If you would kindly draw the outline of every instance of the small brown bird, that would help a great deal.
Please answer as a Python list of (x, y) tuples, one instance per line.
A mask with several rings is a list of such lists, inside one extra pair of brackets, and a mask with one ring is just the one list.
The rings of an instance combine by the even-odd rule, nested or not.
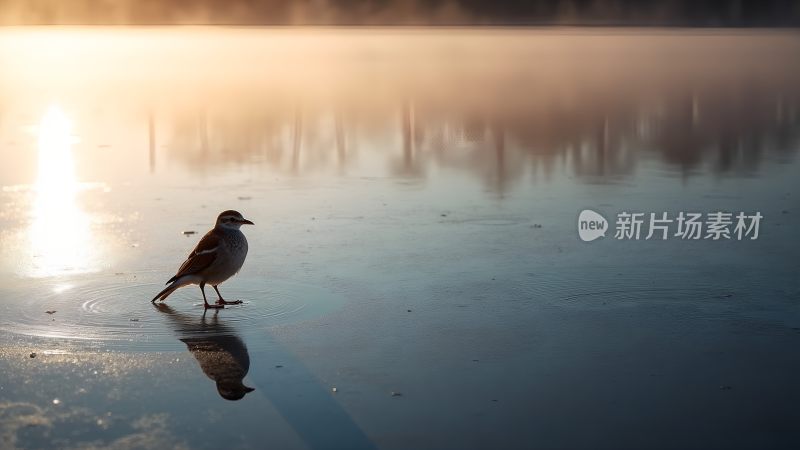
[(173, 324), (179, 340), (183, 342), (197, 361), (204, 374), (215, 382), (217, 391), (221, 397), (227, 400), (240, 400), (248, 393), (253, 392), (254, 388), (246, 386), (243, 381), (249, 371), (250, 361), (248, 350), (244, 342), (237, 334), (234, 329), (219, 322), (216, 310), (212, 319), (208, 322), (205, 311), (198, 323), (196, 318), (178, 313), (162, 302), (154, 306), (167, 315)]
[[(240, 231), (240, 227), (245, 224), (254, 225), (251, 221), (244, 218), (241, 213), (233, 210), (228, 210), (219, 214), (214, 228), (202, 238), (175, 275), (167, 281), (168, 286), (152, 299), (153, 304), (157, 300), (165, 300), (172, 292), (181, 287), (192, 284), (196, 284), (200, 286), (204, 301), (205, 308), (222, 308), (226, 305), (243, 303), (239, 300), (229, 302), (224, 300), (219, 292), (218, 285), (235, 275), (241, 268), (245, 260), (248, 249), (248, 244), (244, 234)], [(203, 287), (207, 284), (213, 285), (218, 297), (216, 304), (208, 304)]]

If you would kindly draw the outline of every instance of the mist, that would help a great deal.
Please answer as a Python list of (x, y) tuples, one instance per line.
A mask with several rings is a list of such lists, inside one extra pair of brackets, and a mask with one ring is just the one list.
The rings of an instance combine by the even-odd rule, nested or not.
[(780, 0), (754, 1), (701, 1), (679, 0), (657, 2), (624, 0), (590, 0), (532, 1), (510, 0), (487, 2), (471, 0), (234, 0), (223, 2), (208, 0), (190, 0), (178, 2), (163, 2), (155, 0), (1, 0), (0, 5), (0, 25), (314, 25), (377, 26), (381, 25), (422, 26), (494, 25), (499, 26), (544, 25), (579, 26), (591, 25), (741, 27), (800, 26), (800, 3)]

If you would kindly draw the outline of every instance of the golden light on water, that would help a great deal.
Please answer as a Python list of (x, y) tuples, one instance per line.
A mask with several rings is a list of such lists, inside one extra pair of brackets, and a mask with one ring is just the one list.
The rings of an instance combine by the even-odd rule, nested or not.
[(72, 134), (72, 124), (61, 109), (57, 106), (51, 106), (42, 119), (38, 128), (38, 176), (36, 184), (37, 191), (41, 200), (51, 201), (55, 203), (41, 206), (54, 207), (59, 201), (72, 197), (76, 190), (77, 184), (75, 179), (73, 158), (71, 147), (74, 141)]
[(62, 274), (86, 272), (92, 270), (90, 252), (92, 245), (90, 239), (88, 218), (78, 205), (76, 198), (80, 187), (75, 175), (72, 147), (75, 141), (70, 120), (58, 106), (51, 106), (42, 119), (38, 127), (38, 174), (35, 186), (35, 196), (33, 204), (33, 221), (29, 230), (30, 243), (33, 256), (33, 276), (53, 276)]

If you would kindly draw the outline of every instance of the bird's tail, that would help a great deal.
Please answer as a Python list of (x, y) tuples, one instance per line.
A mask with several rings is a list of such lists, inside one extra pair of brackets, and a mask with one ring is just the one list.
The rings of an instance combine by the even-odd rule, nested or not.
[(151, 303), (155, 303), (158, 300), (164, 300), (176, 290), (181, 287), (188, 285), (192, 283), (191, 277), (182, 277), (175, 280), (164, 289), (155, 296), (151, 301)]

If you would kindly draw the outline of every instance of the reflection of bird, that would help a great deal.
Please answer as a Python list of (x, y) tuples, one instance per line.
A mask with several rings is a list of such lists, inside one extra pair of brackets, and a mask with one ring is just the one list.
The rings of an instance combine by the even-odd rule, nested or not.
[[(228, 210), (219, 214), (214, 228), (203, 237), (175, 275), (167, 282), (169, 286), (157, 294), (152, 301), (164, 300), (178, 288), (191, 284), (199, 284), (203, 295), (205, 308), (223, 308), (227, 304), (238, 304), (242, 301), (227, 302), (223, 299), (217, 286), (238, 272), (242, 266), (246, 257), (248, 249), (247, 241), (244, 235), (240, 230), (241, 225), (254, 223), (246, 219), (238, 211)], [(216, 304), (212, 305), (207, 302), (204, 290), (205, 284), (212, 284), (219, 298)]]
[(243, 380), (249, 370), (250, 363), (248, 350), (243, 341), (229, 328), (218, 323), (216, 313), (210, 323), (206, 322), (205, 313), (199, 323), (193, 318), (177, 313), (165, 304), (156, 304), (158, 310), (165, 313), (176, 326), (175, 330), (179, 339), (187, 345), (188, 349), (198, 362), (203, 372), (216, 383), (217, 390), (220, 396), (228, 400), (239, 400), (254, 389), (243, 384)]

